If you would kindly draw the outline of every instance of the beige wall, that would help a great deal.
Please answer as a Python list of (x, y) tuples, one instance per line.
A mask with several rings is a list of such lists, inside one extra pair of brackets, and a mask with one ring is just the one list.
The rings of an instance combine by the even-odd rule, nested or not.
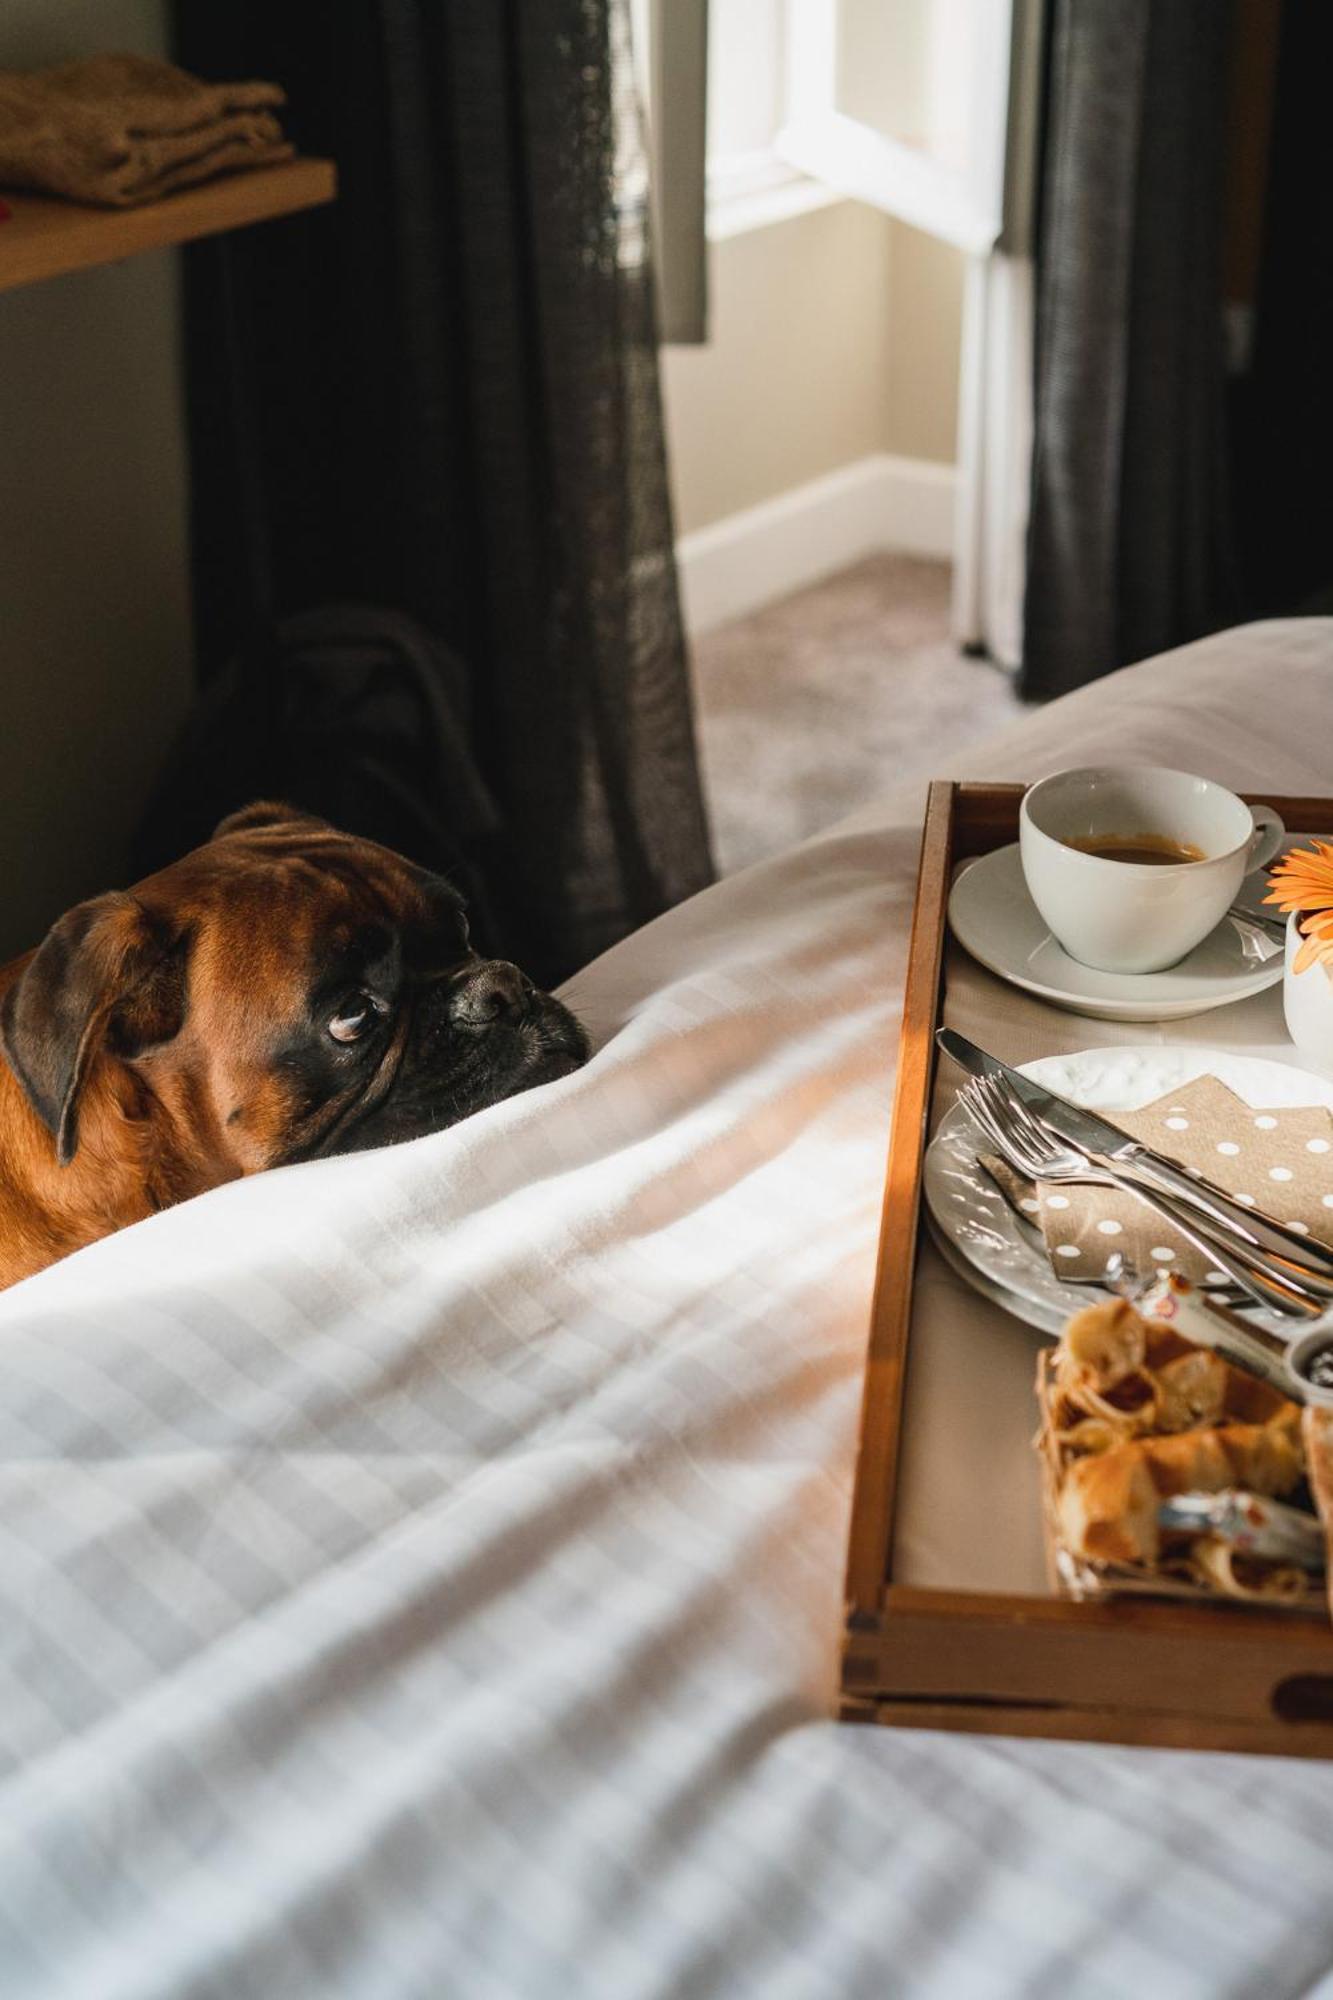
[(963, 254), (951, 246), (895, 221), (891, 226), (893, 308), (888, 349), (888, 418), (885, 449), (900, 456), (952, 463), (955, 459), (964, 267)]
[(671, 348), (663, 358), (664, 395), (678, 533), (686, 534), (876, 451), (950, 462), (954, 459), (962, 261), (959, 254), (858, 203), (841, 202), (710, 245), (711, 337), (707, 348)]
[[(185, 545), (185, 490), (173, 256), (162, 253), (0, 295), (0, 740), (0, 959), (35, 941), (51, 920), (72, 902), (124, 881), (128, 834), (188, 693), (189, 648)], [(164, 46), (163, 7), (155, 0), (5, 0), (0, 12), (0, 66), (30, 67), (113, 46), (160, 53)]]
[(887, 352), (890, 308), (890, 226), (880, 214), (855, 204), (841, 203), (710, 244), (710, 340), (706, 347), (665, 350), (664, 393), (678, 533), (687, 533), (883, 447), (888, 420)]

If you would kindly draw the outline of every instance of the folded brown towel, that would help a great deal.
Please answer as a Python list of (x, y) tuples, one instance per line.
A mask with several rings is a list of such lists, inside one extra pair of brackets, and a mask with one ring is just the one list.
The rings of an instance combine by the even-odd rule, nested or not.
[(272, 111), (286, 100), (279, 86), (263, 82), (207, 84), (166, 62), (138, 55), (107, 54), (39, 73), (0, 72), (0, 186), (28, 188), (91, 204), (124, 207), (154, 200), (174, 190), (233, 170), (272, 165), (294, 153)]

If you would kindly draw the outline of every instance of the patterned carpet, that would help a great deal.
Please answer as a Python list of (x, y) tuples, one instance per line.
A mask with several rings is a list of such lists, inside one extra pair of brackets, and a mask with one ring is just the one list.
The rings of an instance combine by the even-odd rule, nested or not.
[(961, 656), (949, 637), (950, 571), (945, 563), (909, 556), (883, 553), (697, 640), (694, 659), (701, 742), (719, 873), (731, 873), (818, 830), (868, 802), (904, 777), (966, 775), (961, 752), (1023, 713), (1007, 678), (986, 662)]

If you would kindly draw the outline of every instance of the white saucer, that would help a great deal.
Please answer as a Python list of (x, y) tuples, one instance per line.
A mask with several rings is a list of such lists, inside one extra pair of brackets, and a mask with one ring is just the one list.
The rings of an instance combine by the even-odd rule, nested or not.
[[(1248, 998), (1282, 981), (1284, 960), (1281, 950), (1259, 967), (1247, 958), (1240, 930), (1227, 918), (1179, 964), (1160, 973), (1130, 975), (1099, 971), (1074, 961), (1054, 939), (1031, 899), (1023, 876), (1019, 848), (1016, 842), (967, 863), (955, 881), (948, 905), (949, 922), (957, 939), (983, 966), (1020, 988), (1066, 1010), (1104, 1020), (1143, 1021), (1182, 1018)], [(1258, 908), (1266, 885), (1261, 871), (1247, 880), (1237, 901)]]

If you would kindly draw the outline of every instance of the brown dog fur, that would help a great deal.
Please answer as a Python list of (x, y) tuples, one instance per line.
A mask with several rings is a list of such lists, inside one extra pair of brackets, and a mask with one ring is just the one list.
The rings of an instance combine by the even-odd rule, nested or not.
[[(281, 807), (257, 806), (226, 821), (212, 841), (129, 891), (97, 898), (63, 917), (41, 946), (0, 970), (0, 1286), (7, 1286), (90, 1242), (195, 1194), (286, 1160), (346, 1148), (337, 1125), (385, 1099), (402, 1064), (408, 1016), (387, 1027), (373, 1074), (345, 1104), (303, 1095), (282, 1038), (310, 1034), (310, 971), (370, 924), (430, 936), (432, 893), (446, 887), (399, 856)], [(479, 965), (456, 915), (438, 977)]]

